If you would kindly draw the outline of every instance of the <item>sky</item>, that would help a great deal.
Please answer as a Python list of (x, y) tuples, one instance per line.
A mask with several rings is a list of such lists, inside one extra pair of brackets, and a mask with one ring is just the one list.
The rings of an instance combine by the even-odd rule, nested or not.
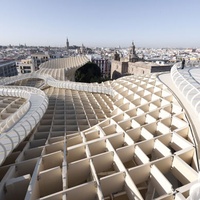
[(14, 45), (23, 44), (37, 46), (53, 46), (64, 47), (68, 37), (70, 45), (84, 45), (88, 47), (129, 47), (133, 40), (136, 47), (159, 48), (181, 48), (200, 48), (200, 0), (0, 0), (0, 45)]

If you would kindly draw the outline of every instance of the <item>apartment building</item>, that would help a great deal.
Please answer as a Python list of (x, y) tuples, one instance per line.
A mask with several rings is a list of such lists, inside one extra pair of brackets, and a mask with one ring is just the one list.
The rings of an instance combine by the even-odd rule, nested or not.
[(49, 60), (50, 58), (50, 56), (49, 55), (44, 53), (45, 52), (40, 52), (32, 54), (31, 53), (31, 57), (34, 61), (34, 65), (35, 65), (37, 70), (38, 70), (40, 65), (45, 62)]
[(91, 61), (99, 66), (101, 70), (102, 77), (105, 78), (107, 77), (108, 78), (110, 77), (111, 65), (111, 64), (110, 60), (101, 58), (92, 58), (92, 59)]
[(5, 77), (16, 76), (18, 74), (16, 66), (16, 62), (13, 60), (0, 60), (0, 77)]
[(36, 68), (34, 60), (30, 58), (26, 58), (28, 59), (24, 59), (17, 63), (18, 68), (18, 72), (19, 74), (22, 73), (20, 74), (30, 73), (36, 71), (37, 68)]

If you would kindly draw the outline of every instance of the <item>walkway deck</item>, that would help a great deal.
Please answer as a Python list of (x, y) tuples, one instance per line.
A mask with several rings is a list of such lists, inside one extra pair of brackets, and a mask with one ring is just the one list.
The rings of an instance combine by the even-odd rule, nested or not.
[[(200, 140), (200, 121), (199, 116), (192, 105), (181, 92), (176, 86), (173, 82), (170, 73), (166, 73), (158, 76), (161, 82), (163, 82), (174, 94), (180, 101), (184, 108), (183, 108), (189, 115), (189, 117), (193, 126), (194, 132), (195, 130), (198, 136), (198, 143)], [(187, 67), (187, 66), (183, 69), (178, 69), (178, 71), (183, 77), (200, 91), (200, 66), (199, 68), (195, 67)]]

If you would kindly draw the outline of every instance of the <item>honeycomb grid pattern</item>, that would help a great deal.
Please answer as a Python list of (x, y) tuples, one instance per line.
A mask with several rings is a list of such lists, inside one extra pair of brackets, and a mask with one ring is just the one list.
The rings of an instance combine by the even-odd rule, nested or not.
[[(146, 199), (186, 199), (191, 185), (198, 177), (195, 148), (189, 126), (184, 111), (173, 96), (162, 83), (158, 81), (154, 75), (124, 77), (112, 82), (113, 96), (102, 94), (76, 91), (50, 87), (44, 90), (49, 99), (49, 104), (46, 112), (40, 122), (30, 135), (17, 147), (0, 168), (1, 185), (0, 190), (1, 199), (12, 199), (17, 196), (17, 199), (27, 199), (55, 200), (60, 199), (75, 200), (79, 199), (86, 200), (103, 199), (107, 200)], [(20, 186), (20, 193), (16, 190)]]
[(25, 101), (25, 99), (14, 97), (10, 97), (0, 96), (0, 123), (11, 115), (15, 112), (21, 107), (19, 106), (22, 106)]
[[(13, 120), (12, 115), (22, 107), (26, 101), (26, 99), (14, 97), (10, 97), (0, 96), (0, 133), (1, 133), (9, 128), (7, 126), (8, 123), (10, 127), (11, 126), (18, 120)], [(24, 114), (22, 111), (19, 115), (18, 119)]]

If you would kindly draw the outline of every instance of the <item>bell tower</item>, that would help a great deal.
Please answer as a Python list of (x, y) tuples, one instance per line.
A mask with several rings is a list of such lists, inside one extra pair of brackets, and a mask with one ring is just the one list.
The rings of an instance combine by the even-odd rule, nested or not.
[(133, 43), (132, 41), (132, 45), (129, 50), (129, 62), (136, 62), (140, 59), (139, 58), (136, 53), (134, 41)]
[(69, 50), (69, 42), (67, 37), (66, 42), (66, 49), (68, 53)]

